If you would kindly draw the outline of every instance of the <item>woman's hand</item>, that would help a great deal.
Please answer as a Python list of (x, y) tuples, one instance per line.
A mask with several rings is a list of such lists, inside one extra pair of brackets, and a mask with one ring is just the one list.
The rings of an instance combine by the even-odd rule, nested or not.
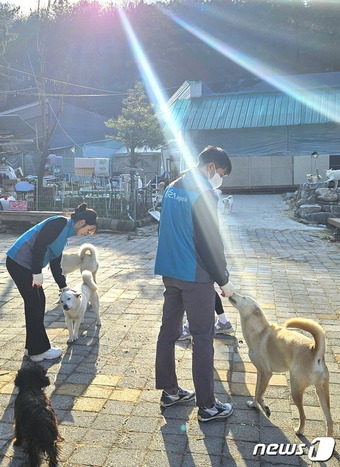
[(234, 293), (235, 289), (233, 284), (229, 281), (228, 283), (222, 286), (221, 287), (222, 293), (223, 291), (222, 295), (226, 297), (229, 297)]
[(33, 274), (33, 276), (32, 287), (37, 286), (37, 287), (41, 287), (43, 283), (43, 274), (41, 273), (39, 274)]

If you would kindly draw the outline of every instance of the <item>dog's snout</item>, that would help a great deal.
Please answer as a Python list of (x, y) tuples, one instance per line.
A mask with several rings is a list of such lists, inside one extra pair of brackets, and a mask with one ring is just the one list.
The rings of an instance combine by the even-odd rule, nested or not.
[(68, 309), (69, 311), (69, 308), (67, 304), (64, 304), (63, 307), (63, 309), (67, 311)]

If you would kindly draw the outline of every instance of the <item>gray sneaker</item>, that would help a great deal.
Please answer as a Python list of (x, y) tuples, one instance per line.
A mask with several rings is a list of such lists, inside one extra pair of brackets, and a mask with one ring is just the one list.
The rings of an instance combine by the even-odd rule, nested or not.
[(189, 327), (185, 325), (186, 326), (183, 326), (182, 334), (181, 335), (178, 339), (178, 341), (191, 340), (192, 335), (191, 334)]
[(198, 412), (198, 420), (202, 422), (206, 422), (212, 420), (219, 419), (223, 419), (229, 417), (233, 412), (233, 408), (232, 404), (228, 403), (222, 403), (216, 399), (214, 406), (211, 408), (199, 407)]
[(171, 406), (182, 402), (186, 402), (192, 400), (195, 396), (195, 392), (193, 391), (188, 391), (178, 387), (178, 390), (176, 394), (172, 395), (169, 394), (165, 391), (162, 392), (160, 403), (161, 406), (166, 408)]
[(234, 332), (235, 332), (233, 328), (233, 327), (229, 321), (228, 320), (226, 324), (221, 323), (218, 319), (215, 324), (215, 334), (228, 334)]

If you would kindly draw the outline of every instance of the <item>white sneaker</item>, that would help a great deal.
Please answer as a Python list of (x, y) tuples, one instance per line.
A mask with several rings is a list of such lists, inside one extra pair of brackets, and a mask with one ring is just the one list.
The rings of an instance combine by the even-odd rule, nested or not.
[[(24, 356), (29, 356), (28, 350), (26, 347), (24, 351)], [(51, 348), (55, 347), (54, 346), (53, 342), (50, 342)]]
[(30, 359), (35, 362), (39, 362), (45, 359), (50, 360), (55, 359), (61, 356), (62, 354), (62, 349), (56, 348), (50, 348), (50, 349), (40, 354), (30, 356)]

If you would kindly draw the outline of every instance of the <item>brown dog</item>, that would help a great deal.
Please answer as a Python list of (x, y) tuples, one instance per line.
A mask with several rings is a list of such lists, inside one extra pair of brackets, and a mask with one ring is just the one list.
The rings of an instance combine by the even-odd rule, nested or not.
[[(257, 369), (257, 377), (254, 401), (249, 401), (247, 406), (256, 408), (261, 407), (269, 418), (270, 410), (264, 401), (263, 396), (273, 372), (279, 372), (290, 371), (291, 392), (294, 402), (299, 410), (300, 424), (297, 430), (297, 434), (303, 434), (306, 419), (303, 407), (303, 395), (306, 388), (311, 385), (315, 386), (318, 397), (327, 422), (327, 436), (332, 436), (333, 424), (330, 412), (329, 389), (329, 373), (325, 361), (325, 333), (321, 326), (313, 320), (296, 318), (288, 320), (283, 327), (268, 322), (263, 312), (254, 299), (234, 293), (229, 299), (231, 303), (240, 313), (242, 332), (249, 349), (249, 356), (251, 361)], [(300, 333), (285, 328), (298, 328), (313, 334), (314, 341)]]

